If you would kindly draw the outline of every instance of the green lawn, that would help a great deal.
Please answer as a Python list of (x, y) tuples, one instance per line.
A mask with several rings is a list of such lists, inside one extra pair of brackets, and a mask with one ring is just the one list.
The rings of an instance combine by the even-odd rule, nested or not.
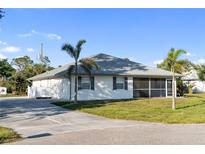
[(171, 104), (172, 102), (171, 98), (161, 98), (141, 99), (135, 100), (101, 101), (94, 101), (80, 102), (77, 104), (70, 102), (57, 102), (53, 104), (69, 109), (76, 110), (105, 117), (115, 119), (125, 119), (129, 120), (148, 121), (152, 122), (173, 123), (205, 123), (205, 94), (194, 94), (192, 95), (188, 95), (183, 98), (177, 98), (177, 108), (174, 112), (171, 108)]
[(0, 126), (0, 144), (8, 142), (14, 141), (21, 138), (19, 134), (18, 134), (14, 131), (11, 129), (3, 127)]

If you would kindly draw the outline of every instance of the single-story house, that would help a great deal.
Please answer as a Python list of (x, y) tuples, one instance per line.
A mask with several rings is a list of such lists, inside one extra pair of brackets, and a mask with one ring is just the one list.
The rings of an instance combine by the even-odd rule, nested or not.
[(194, 93), (204, 93), (205, 91), (205, 81), (201, 81), (198, 76), (197, 71), (194, 69), (191, 70), (191, 71), (184, 73), (182, 78), (184, 85), (185, 83), (188, 87), (188, 85), (192, 85), (193, 86), (192, 91)]
[[(130, 60), (126, 58), (120, 58), (105, 54), (101, 53), (91, 57), (95, 60), (99, 67), (99, 70), (93, 70), (91, 76), (88, 76), (83, 70), (79, 68), (78, 85), (78, 100), (92, 100), (115, 99), (127, 99), (143, 97), (167, 97), (172, 96), (172, 73), (168, 71), (157, 68), (152, 68), (136, 62)], [(71, 99), (74, 100), (74, 94), (75, 96), (74, 87), (74, 75), (71, 76), (71, 83), (67, 75), (67, 71), (70, 65), (68, 64), (63, 66), (28, 79), (32, 81), (32, 85), (28, 90), (28, 98), (45, 97), (51, 97), (57, 99), (64, 99), (68, 100), (71, 95)], [(180, 74), (176, 74), (176, 77), (182, 76)]]

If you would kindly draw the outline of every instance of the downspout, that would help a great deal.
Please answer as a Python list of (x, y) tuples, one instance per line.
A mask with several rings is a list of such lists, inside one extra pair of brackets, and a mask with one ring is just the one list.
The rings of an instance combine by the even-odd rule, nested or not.
[(71, 83), (72, 79), (70, 75), (69, 79), (70, 83), (70, 96), (69, 100), (71, 101), (72, 90), (72, 86), (71, 88), (72, 84)]

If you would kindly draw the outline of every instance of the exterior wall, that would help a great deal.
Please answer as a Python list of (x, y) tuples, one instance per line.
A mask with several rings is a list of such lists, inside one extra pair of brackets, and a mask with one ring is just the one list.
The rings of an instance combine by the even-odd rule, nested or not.
[[(95, 90), (79, 90), (78, 93), (78, 100), (91, 100), (112, 99), (126, 99), (133, 98), (133, 79), (132, 77), (128, 77), (128, 90), (113, 90), (113, 77), (111, 76), (95, 76)], [(68, 79), (49, 79), (47, 80), (33, 81), (32, 87), (28, 88), (28, 98), (45, 97), (50, 97), (58, 99), (62, 99), (69, 100), (70, 96), (70, 83)], [(75, 88), (74, 82), (75, 80), (73, 75), (72, 80), (71, 89), (72, 87), (71, 95), (71, 99), (74, 100)]]
[[(113, 90), (113, 76), (95, 76), (95, 90), (78, 90), (78, 100), (93, 100), (114, 99), (129, 99), (133, 98), (133, 77), (128, 77), (128, 90), (122, 89)], [(28, 97), (30, 98), (43, 97), (51, 97), (55, 99), (60, 99), (69, 100), (70, 96), (70, 84), (69, 80), (65, 78), (66, 79), (49, 79), (45, 80), (33, 81), (32, 85), (33, 86), (28, 88)], [(75, 81), (74, 76), (72, 76), (71, 89), (71, 99), (74, 100), (75, 88)]]
[[(113, 77), (111, 76), (95, 76), (95, 90), (79, 90), (78, 93), (78, 99), (81, 100), (93, 100), (110, 99), (128, 99), (133, 98), (133, 79), (132, 77), (128, 77), (128, 90), (120, 89), (122, 90), (113, 90)], [(72, 78), (72, 94), (74, 94), (74, 78)], [(72, 96), (72, 99), (74, 99), (74, 96)]]
[(45, 80), (33, 81), (32, 85), (33, 86), (28, 88), (28, 96), (29, 98), (44, 97), (51, 97), (57, 99), (69, 99), (69, 93), (70, 95), (69, 88), (70, 90), (69, 85), (70, 84), (68, 79), (49, 79)]
[(194, 87), (192, 89), (193, 93), (204, 93), (205, 91), (205, 81), (186, 81), (183, 83), (188, 84), (188, 83), (194, 85)]

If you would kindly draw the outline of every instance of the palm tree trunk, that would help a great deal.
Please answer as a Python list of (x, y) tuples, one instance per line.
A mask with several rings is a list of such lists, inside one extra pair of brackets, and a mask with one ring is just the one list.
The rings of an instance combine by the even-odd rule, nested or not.
[(173, 74), (172, 85), (172, 110), (175, 110), (176, 109), (176, 105), (175, 94), (175, 74), (173, 70)]
[(78, 71), (77, 64), (78, 66), (77, 61), (76, 59), (75, 64), (75, 103), (77, 103), (77, 91), (78, 93), (77, 84), (77, 73)]

